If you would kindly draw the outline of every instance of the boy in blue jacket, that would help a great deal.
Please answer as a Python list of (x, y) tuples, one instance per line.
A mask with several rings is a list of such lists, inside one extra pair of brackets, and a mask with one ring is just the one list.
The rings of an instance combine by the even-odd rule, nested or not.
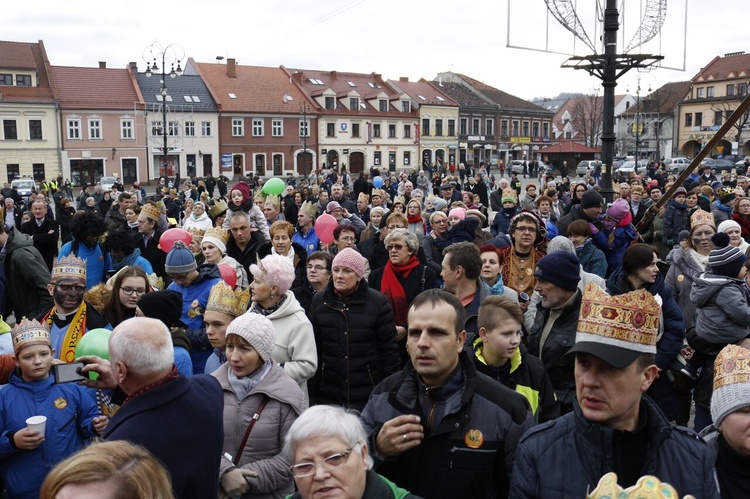
[[(93, 397), (86, 393), (87, 389), (74, 383), (57, 384), (50, 374), (54, 353), (51, 347), (49, 330), (35, 320), (24, 320), (12, 330), (16, 370), (11, 376), (9, 384), (0, 393), (0, 472), (9, 498), (27, 499), (37, 499), (44, 478), (54, 465), (82, 448), (85, 440), (103, 432), (109, 419), (104, 416), (97, 416), (97, 406)], [(46, 428), (43, 434), (28, 428), (26, 421), (30, 416), (46, 416)]]

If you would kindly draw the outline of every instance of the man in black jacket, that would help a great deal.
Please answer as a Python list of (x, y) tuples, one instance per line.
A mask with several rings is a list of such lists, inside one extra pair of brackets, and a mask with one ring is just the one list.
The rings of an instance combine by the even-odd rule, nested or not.
[(47, 216), (48, 211), (47, 204), (42, 199), (37, 199), (31, 204), (31, 208), (34, 218), (20, 226), (20, 231), (26, 234), (32, 236), (34, 246), (43, 257), (48, 268), (51, 272), (54, 258), (58, 253), (59, 229), (59, 223)]
[(377, 472), (419, 496), (436, 499), (461, 497), (466, 498), (508, 497), (509, 472), (512, 468), (516, 447), (521, 435), (531, 426), (532, 418), (526, 398), (477, 371), (468, 355), (463, 350), (466, 334), (463, 328), (465, 317), (464, 307), (457, 298), (444, 290), (431, 289), (415, 297), (408, 312), (407, 348), (411, 361), (401, 372), (390, 376), (376, 386), (362, 414)]
[(609, 472), (616, 473), (619, 485), (625, 488), (632, 486), (644, 475), (651, 475), (673, 486), (680, 494), (704, 498), (719, 498), (712, 454), (707, 444), (686, 428), (672, 426), (656, 405), (645, 393), (660, 373), (655, 363), (657, 337), (659, 330), (660, 306), (649, 292), (643, 289), (622, 295), (610, 296), (593, 282), (585, 288), (574, 346), (569, 353), (575, 355), (575, 377), (576, 399), (574, 412), (530, 430), (522, 439), (517, 451), (510, 493), (513, 498), (536, 498), (583, 497), (596, 487), (602, 476)]

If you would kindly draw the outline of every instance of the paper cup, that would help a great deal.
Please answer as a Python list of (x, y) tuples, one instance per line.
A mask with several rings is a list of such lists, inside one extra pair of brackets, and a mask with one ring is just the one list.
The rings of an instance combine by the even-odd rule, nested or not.
[(43, 416), (39, 416), (32, 416), (26, 420), (27, 426), (30, 430), (34, 431), (38, 431), (42, 435), (46, 434), (45, 433), (47, 417)]

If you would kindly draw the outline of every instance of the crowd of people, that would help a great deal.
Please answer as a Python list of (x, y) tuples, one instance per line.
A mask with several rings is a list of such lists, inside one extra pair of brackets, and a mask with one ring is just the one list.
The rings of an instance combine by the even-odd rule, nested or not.
[[(15, 327), (0, 322), (0, 475), (10, 498), (122, 497), (208, 498), (217, 497), (316, 498), (584, 497), (613, 471), (619, 488), (638, 487), (646, 475), (671, 484), (679, 494), (705, 498), (750, 496), (748, 429), (750, 425), (750, 276), (750, 202), (745, 196), (748, 178), (700, 171), (679, 186), (656, 163), (641, 175), (617, 179), (615, 198), (606, 203), (595, 177), (548, 179), (545, 170), (524, 186), (516, 174), (495, 178), (485, 166), (460, 165), (454, 170), (356, 174), (328, 170), (288, 181), (280, 194), (269, 194), (262, 178), (161, 180), (151, 196), (139, 185), (102, 192), (99, 186), (84, 187), (76, 198), (59, 179), (54, 194), (41, 189), (24, 200), (2, 189), (0, 314)], [(77, 355), (77, 345), (92, 331), (109, 335), (106, 355)], [(54, 365), (83, 361), (81, 383), (58, 383)], [(46, 430), (38, 431), (25, 422), (32, 416), (46, 416)], [(169, 237), (174, 226), (186, 230), (187, 240)], [(326, 213), (334, 230), (315, 223)]]

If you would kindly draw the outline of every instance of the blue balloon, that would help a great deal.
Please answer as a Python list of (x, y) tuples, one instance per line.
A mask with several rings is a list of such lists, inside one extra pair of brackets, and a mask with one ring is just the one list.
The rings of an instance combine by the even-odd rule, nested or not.
[(379, 176), (377, 176), (373, 178), (373, 186), (376, 188), (381, 188), (383, 184), (383, 179)]

